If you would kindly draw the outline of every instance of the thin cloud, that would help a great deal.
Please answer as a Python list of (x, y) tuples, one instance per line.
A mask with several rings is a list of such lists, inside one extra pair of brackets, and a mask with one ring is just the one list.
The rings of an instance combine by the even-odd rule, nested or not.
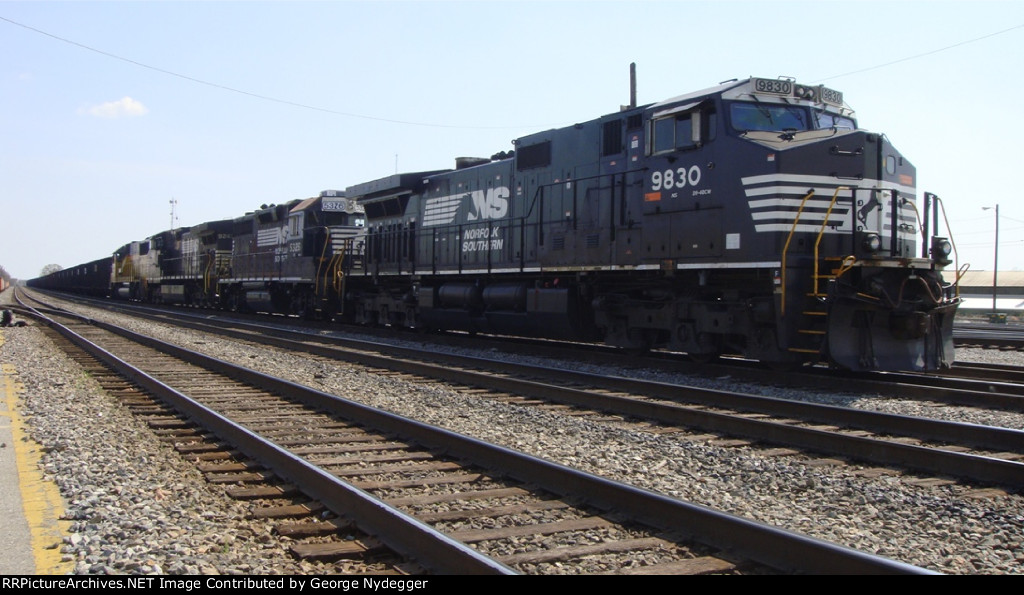
[(119, 100), (104, 103), (79, 110), (80, 113), (102, 118), (112, 119), (126, 117), (136, 117), (146, 115), (149, 110), (140, 102), (127, 96)]

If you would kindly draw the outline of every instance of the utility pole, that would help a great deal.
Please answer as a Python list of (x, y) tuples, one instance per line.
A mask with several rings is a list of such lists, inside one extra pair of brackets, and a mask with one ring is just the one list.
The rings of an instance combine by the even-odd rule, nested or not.
[(171, 198), (169, 202), (171, 206), (170, 217), (170, 229), (175, 229), (175, 223), (176, 219), (175, 210), (177, 203), (177, 199)]
[(993, 207), (983, 207), (983, 210), (989, 210), (994, 208), (995, 212), (995, 227), (994, 250), (993, 282), (992, 287), (992, 310), (995, 314), (997, 310), (996, 299), (997, 301), (997, 289), (998, 285), (997, 281), (998, 269), (998, 256), (999, 234), (999, 205), (997, 204)]
[(997, 281), (998, 269), (998, 257), (999, 235), (999, 205), (995, 204), (995, 227), (994, 250), (993, 284), (993, 312), (995, 313), (997, 310), (996, 302), (998, 285)]

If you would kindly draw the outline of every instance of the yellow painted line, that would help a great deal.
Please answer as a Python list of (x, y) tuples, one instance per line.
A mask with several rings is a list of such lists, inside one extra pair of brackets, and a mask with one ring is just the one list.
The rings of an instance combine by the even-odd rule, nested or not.
[[(61, 546), (63, 538), (71, 523), (60, 520), (64, 512), (63, 501), (55, 482), (45, 479), (41, 470), (42, 447), (29, 438), (22, 420), (18, 412), (18, 398), (25, 388), (17, 379), (16, 367), (6, 363), (0, 365), (0, 383), (7, 411), (0, 411), (0, 416), (10, 418), (22, 503), (30, 533), (36, 574), (67, 574), (74, 569), (74, 562), (62, 562)], [(0, 334), (0, 346), (4, 340)]]

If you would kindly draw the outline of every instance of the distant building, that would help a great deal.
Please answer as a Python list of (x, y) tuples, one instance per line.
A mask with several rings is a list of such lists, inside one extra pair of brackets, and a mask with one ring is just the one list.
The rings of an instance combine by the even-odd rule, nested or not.
[[(964, 300), (960, 310), (985, 311), (992, 311), (993, 305), (993, 271), (976, 271), (968, 270), (960, 280), (960, 295)], [(1024, 313), (1024, 272), (1018, 271), (999, 271), (996, 278), (998, 285), (996, 289), (996, 310), (1001, 312), (1014, 313)], [(952, 275), (944, 275), (947, 279)]]

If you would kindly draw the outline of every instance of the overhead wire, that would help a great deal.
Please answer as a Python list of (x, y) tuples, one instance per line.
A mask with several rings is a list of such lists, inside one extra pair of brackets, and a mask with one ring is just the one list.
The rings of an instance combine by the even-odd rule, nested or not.
[[(68, 44), (143, 68), (199, 84), (263, 100), (305, 109), (342, 116), (397, 124), (428, 127), (458, 129), (508, 129), (541, 126), (535, 125), (501, 126), (476, 126), (441, 124), (372, 116), (310, 105), (244, 90), (208, 81), (144, 63), (68, 39), (16, 21), (0, 16), (0, 20)], [(818, 79), (814, 82), (819, 83), (843, 77), (879, 69), (896, 64), (917, 59), (1001, 35), (1024, 28), (1024, 24), (1019, 24), (1012, 27), (925, 52), (876, 65)]]
[(1012, 27), (936, 49), (891, 61), (881, 64), (860, 69), (819, 79), (813, 82), (819, 83), (838, 78), (870, 71), (946, 51), (955, 48), (987, 39), (1019, 29), (1024, 28), (1024, 24), (1020, 24)]
[(516, 129), (540, 127), (544, 125), (471, 126), (421, 122), (373, 116), (320, 107), (257, 93), (197, 78), (134, 60), (50, 33), (46, 31), (0, 16), (0, 20), (39, 34), (80, 48), (92, 52), (139, 67), (192, 82), (226, 91), (280, 104), (341, 116), (397, 124), (426, 127), (454, 129)]

